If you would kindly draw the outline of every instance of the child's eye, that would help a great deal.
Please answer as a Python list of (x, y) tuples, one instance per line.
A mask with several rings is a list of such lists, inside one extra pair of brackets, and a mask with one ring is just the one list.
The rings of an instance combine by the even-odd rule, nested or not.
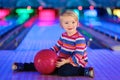
[(65, 22), (65, 24), (68, 24), (68, 22)]
[(73, 21), (72, 23), (74, 24), (76, 22)]

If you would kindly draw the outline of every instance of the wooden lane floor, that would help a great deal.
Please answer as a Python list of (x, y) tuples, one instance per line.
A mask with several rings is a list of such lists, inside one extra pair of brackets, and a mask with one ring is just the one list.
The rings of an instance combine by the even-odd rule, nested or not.
[(56, 75), (57, 76), (53, 75), (41, 75), (40, 73), (36, 72), (16, 72), (12, 71), (11, 67), (12, 67), (13, 62), (33, 62), (34, 57), (37, 52), (38, 51), (9, 51), (1, 50), (0, 53), (0, 80), (118, 80), (120, 77), (120, 73), (119, 75), (120, 69), (120, 63), (119, 65), (120, 61), (120, 52), (118, 51), (113, 51), (102, 49), (97, 50), (93, 50), (88, 48), (88, 56), (89, 62), (88, 66), (93, 66), (95, 70), (95, 76), (94, 78), (90, 78), (81, 76), (70, 77), (72, 76), (65, 77), (61, 77)]
[(94, 37), (102, 43), (100, 44), (103, 44), (107, 47), (113, 50), (115, 50), (118, 51), (116, 50), (120, 51), (120, 42), (117, 41), (113, 39), (112, 38), (102, 34), (90, 28), (84, 27), (80, 27), (80, 29), (87, 31), (89, 33)]
[(63, 31), (57, 23), (50, 26), (45, 27), (47, 26), (42, 27), (37, 25), (34, 25), (27, 35), (21, 43), (16, 50), (0, 50), (0, 80), (118, 80), (120, 77), (120, 73), (119, 75), (120, 69), (120, 51), (112, 51), (104, 49), (93, 50), (89, 48), (87, 49), (89, 62), (88, 66), (93, 66), (95, 70), (95, 76), (94, 78), (90, 78), (81, 76), (70, 77), (72, 76), (64, 77), (49, 75), (41, 75), (40, 73), (36, 72), (16, 72), (12, 71), (11, 67), (14, 62), (33, 62), (35, 54), (40, 50), (44, 48), (49, 48), (55, 44), (57, 39), (58, 39), (60, 35)]

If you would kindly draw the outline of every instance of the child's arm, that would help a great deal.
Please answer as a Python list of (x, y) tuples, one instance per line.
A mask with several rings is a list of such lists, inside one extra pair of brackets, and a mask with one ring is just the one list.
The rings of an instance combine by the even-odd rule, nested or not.
[(57, 53), (60, 49), (63, 43), (61, 37), (60, 38), (55, 45), (56, 46), (54, 46), (51, 48), (49, 49), (51, 49)]

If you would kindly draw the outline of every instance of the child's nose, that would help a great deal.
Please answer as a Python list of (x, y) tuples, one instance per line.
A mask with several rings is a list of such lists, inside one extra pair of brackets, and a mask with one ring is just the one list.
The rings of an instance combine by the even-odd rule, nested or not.
[(69, 26), (72, 26), (74, 24), (70, 23), (69, 22)]

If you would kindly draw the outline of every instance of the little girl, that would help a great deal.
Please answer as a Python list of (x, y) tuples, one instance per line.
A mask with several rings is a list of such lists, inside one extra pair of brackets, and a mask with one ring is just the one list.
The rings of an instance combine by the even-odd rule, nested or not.
[[(61, 60), (56, 62), (56, 67), (57, 69), (55, 70), (55, 74), (62, 76), (85, 76), (92, 77), (93, 79), (94, 75), (94, 71), (92, 67), (86, 67), (88, 60), (86, 59), (88, 59), (86, 50), (87, 46), (86, 45), (86, 41), (83, 35), (80, 34), (77, 30), (77, 29), (79, 22), (78, 17), (74, 12), (70, 11), (68, 11), (64, 12), (64, 13), (60, 15), (60, 24), (61, 26), (65, 31), (61, 36), (55, 45), (51, 48), (49, 48), (57, 53), (59, 53), (59, 55), (58, 55), (61, 59)], [(21, 71), (32, 70), (36, 70), (33, 63), (14, 63), (12, 67), (14, 69), (12, 70)]]

